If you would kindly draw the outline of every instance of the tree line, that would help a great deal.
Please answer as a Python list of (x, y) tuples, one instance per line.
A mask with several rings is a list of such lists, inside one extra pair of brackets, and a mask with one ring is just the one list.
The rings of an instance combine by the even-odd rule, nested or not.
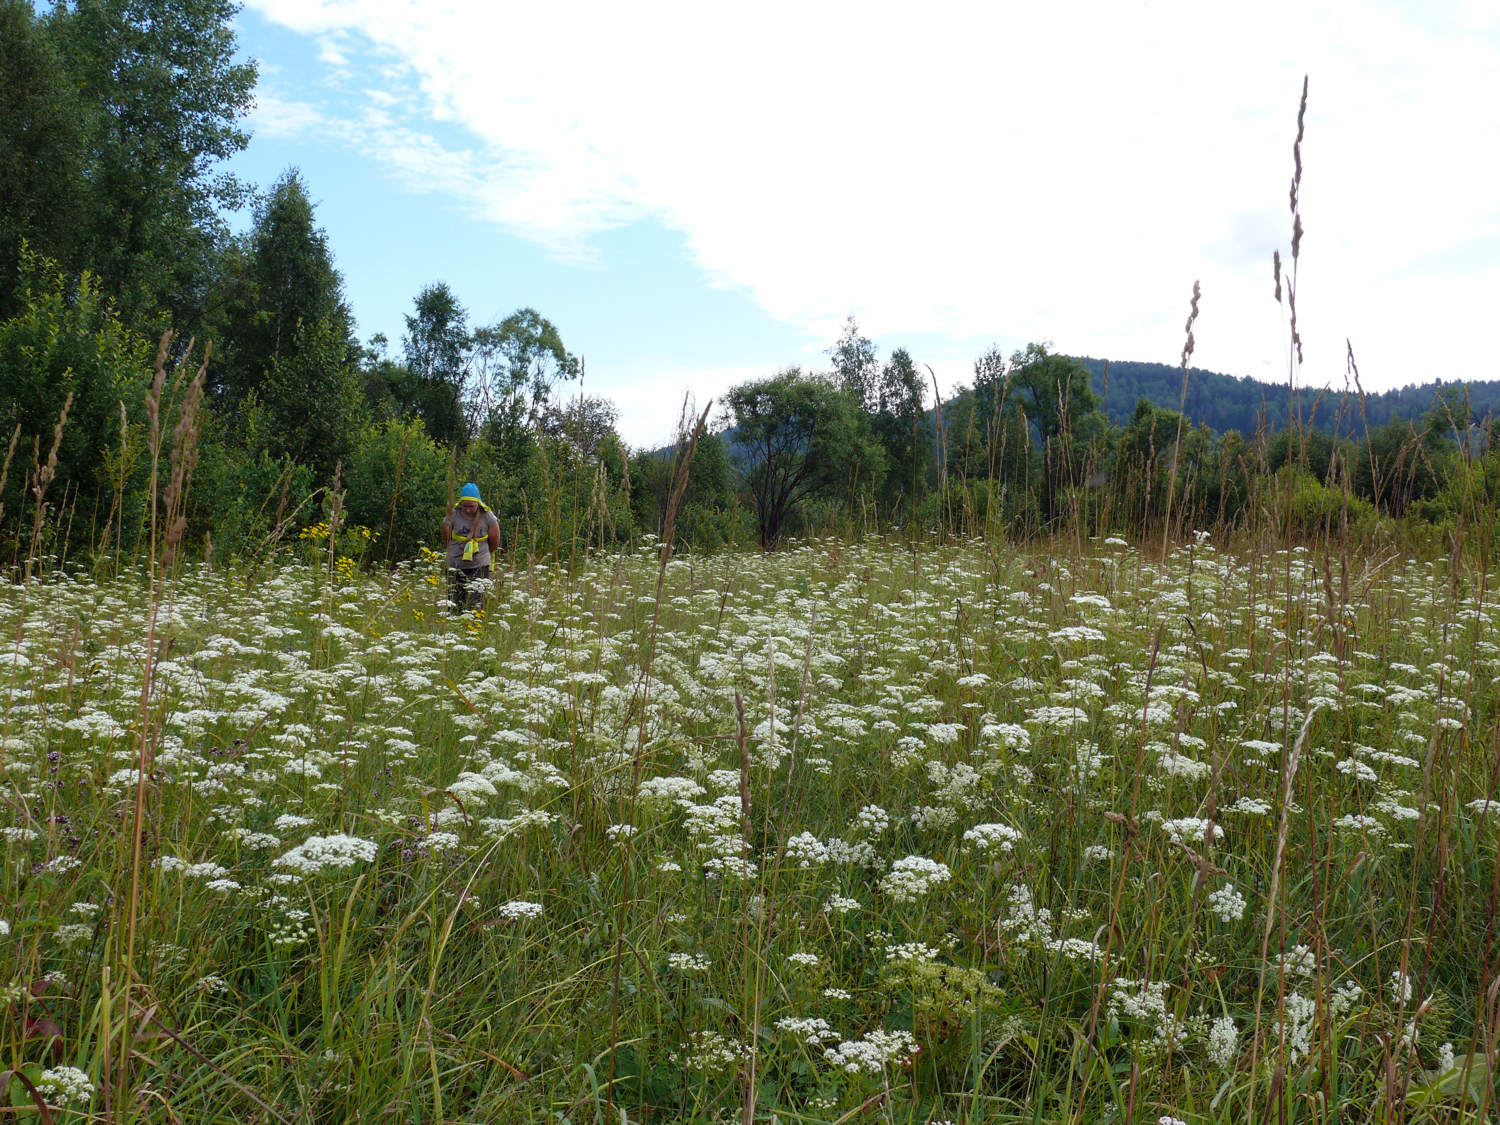
[[(1443, 382), (1414, 383), (1382, 392), (1361, 393), (1358, 387), (1351, 388), (1353, 393), (1301, 386), (1290, 394), (1286, 385), (1192, 368), (1184, 411), (1194, 422), (1208, 425), (1217, 435), (1234, 428), (1242, 433), (1281, 429), (1300, 419), (1302, 425), (1330, 433), (1349, 432), (1356, 426), (1380, 427), (1396, 418), (1420, 418), (1431, 405), (1435, 391)], [(1079, 357), (1103, 398), (1102, 409), (1114, 425), (1126, 425), (1140, 397), (1157, 406), (1175, 408), (1181, 405), (1182, 370), (1167, 364)], [(1457, 380), (1452, 382), (1467, 395), (1471, 417), (1478, 420), (1500, 412), (1500, 380)]]
[[(238, 60), (229, 0), (60, 0), (41, 13), (27, 0), (0, 0), (0, 526), (9, 556), (124, 557), (152, 541), (164, 495), (155, 487), (168, 459), (184, 480), (173, 496), (175, 535), (206, 552), (265, 559), (287, 549), (378, 566), (413, 557), (432, 544), (457, 482), (475, 480), (501, 520), (509, 550), (536, 555), (623, 544), (667, 531), (701, 548), (737, 543), (773, 548), (789, 537), (821, 532), (1041, 534), (1062, 527), (1110, 530), (1244, 524), (1272, 506), (1294, 524), (1411, 519), (1442, 525), (1493, 493), (1494, 458), (1476, 396), (1446, 385), (1422, 402), (1402, 391), (1390, 408), (1265, 394), (1250, 416), (1213, 373), (1190, 372), (1186, 417), (1164, 404), (1180, 402), (1181, 370), (1067, 358), (1043, 344), (977, 357), (971, 382), (941, 394), (929, 370), (899, 347), (883, 358), (851, 317), (820, 371), (790, 367), (732, 388), (695, 446), (684, 492), (674, 497), (693, 417), (684, 404), (680, 439), (662, 450), (632, 450), (618, 437), (614, 404), (582, 393), (584, 366), (546, 315), (525, 307), (491, 324), (472, 324), (459, 295), (439, 281), (419, 288), (398, 341), (376, 334), (363, 341), (304, 178), (291, 168), (264, 190), (238, 182), (223, 168), (251, 140), (242, 125), (255, 93), (256, 65)], [(1117, 400), (1131, 385), (1142, 392), (1125, 414)], [(231, 216), (248, 208), (249, 229), (234, 234)]]

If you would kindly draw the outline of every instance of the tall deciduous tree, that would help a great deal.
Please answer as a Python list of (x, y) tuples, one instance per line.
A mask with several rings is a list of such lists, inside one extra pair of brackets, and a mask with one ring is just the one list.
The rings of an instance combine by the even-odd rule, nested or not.
[(423, 287), (415, 300), (414, 313), (405, 317), (407, 330), (403, 342), (410, 383), (404, 394), (405, 406), (422, 417), (430, 435), (437, 441), (451, 443), (467, 437), (463, 404), (471, 343), (466, 311), (446, 283), (439, 282)]
[(791, 366), (773, 376), (740, 384), (729, 392), (726, 409), (734, 428), (733, 440), (743, 449), (748, 465), (748, 482), (755, 500), (759, 536), (763, 549), (772, 550), (781, 538), (788, 518), (803, 501), (849, 488), (861, 480), (876, 483), (884, 470), (883, 455), (855, 398), (828, 378), (808, 374)]
[(870, 412), (878, 410), (880, 369), (875, 343), (861, 333), (856, 318), (852, 315), (847, 318), (839, 339), (828, 351), (833, 367), (833, 375), (837, 385), (849, 395), (860, 409)]
[(882, 489), (882, 496), (887, 511), (891, 511), (903, 496), (908, 507), (916, 502), (926, 483), (927, 470), (933, 459), (933, 424), (923, 408), (924, 380), (906, 349), (897, 348), (881, 368), (876, 388), (876, 400), (873, 427), (883, 449), (887, 472)]
[(55, 261), (74, 264), (78, 230), (85, 217), (85, 196), (88, 186), (84, 176), (86, 130), (85, 105), (70, 81), (53, 42), (38, 22), (31, 0), (0, 0), (0, 316), (10, 316), (20, 309), (18, 266), (23, 239), (32, 250)]
[(1051, 515), (1058, 490), (1080, 482), (1080, 472), (1091, 455), (1102, 455), (1101, 442), (1109, 426), (1100, 409), (1100, 397), (1092, 391), (1089, 371), (1074, 358), (1049, 352), (1046, 344), (1033, 343), (1011, 356), (1007, 408), (1022, 409), (1037, 433), (1042, 470), (1044, 510)]
[(220, 169), (221, 162), (244, 148), (249, 139), (240, 122), (250, 108), (257, 71), (255, 62), (237, 62), (233, 20), (239, 6), (230, 0), (58, 0), (42, 22), (85, 109), (83, 159), (89, 188), (86, 212), (67, 268), (76, 273), (86, 266), (97, 271), (107, 291), (119, 301), (128, 323), (171, 318), (179, 329), (194, 330), (209, 310), (216, 252), (228, 235), (219, 207), (243, 200), (243, 186)]

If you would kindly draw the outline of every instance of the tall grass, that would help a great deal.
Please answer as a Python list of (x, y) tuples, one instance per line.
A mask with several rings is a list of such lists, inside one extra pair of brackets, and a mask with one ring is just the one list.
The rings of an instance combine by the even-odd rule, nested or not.
[[(540, 563), (504, 575), (482, 616), (448, 617), (437, 572), (405, 565), (389, 578), (347, 576), (322, 558), (252, 571), (186, 562), (69, 577), (52, 571), (3, 588), (7, 645), (5, 1034), (10, 1054), (65, 1118), (87, 1112), (117, 1120), (647, 1120), (1128, 1121), (1477, 1120), (1490, 1111), (1498, 805), (1493, 580), (1467, 551), (1433, 558), (1192, 538), (1161, 553), (1080, 537), (1074, 550), (1009, 550), (993, 539), (936, 545), (811, 541), (778, 556), (670, 554), (659, 548), (589, 555), (571, 570)], [(93, 1100), (61, 1105), (67, 1065), (88, 1076)]]

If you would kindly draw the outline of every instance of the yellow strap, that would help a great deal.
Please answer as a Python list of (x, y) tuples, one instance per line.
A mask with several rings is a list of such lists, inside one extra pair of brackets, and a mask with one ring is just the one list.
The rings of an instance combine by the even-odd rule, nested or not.
[[(463, 554), (463, 561), (472, 561), (481, 543), (488, 542), (488, 531), (482, 535), (464, 536), (453, 534), (450, 528), (450, 534), (454, 540), (465, 543), (465, 548)], [(480, 507), (483, 512), (490, 512), (490, 509), (481, 502)]]

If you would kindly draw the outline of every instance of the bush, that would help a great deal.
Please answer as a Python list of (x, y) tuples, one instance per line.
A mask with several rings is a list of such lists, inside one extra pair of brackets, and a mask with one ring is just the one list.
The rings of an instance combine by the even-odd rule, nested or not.
[(1270, 526), (1301, 535), (1316, 535), (1336, 532), (1346, 525), (1350, 531), (1362, 535), (1375, 531), (1379, 521), (1373, 504), (1360, 496), (1331, 489), (1305, 469), (1295, 465), (1286, 465), (1272, 476), (1272, 487), (1263, 494), (1262, 499)]
[(212, 534), (215, 553), (233, 557), (246, 557), (260, 552), (275, 542), (283, 545), (295, 541), (297, 530), (312, 522), (320, 511), (308, 502), (314, 490), (313, 471), (286, 456), (274, 457), (265, 449), (250, 451), (228, 446), (219, 436), (217, 421), (211, 417), (200, 446), (199, 461), (190, 495), (190, 535), (200, 540), (205, 532)]
[(74, 396), (58, 452), (56, 475), (48, 495), (56, 503), (70, 487), (78, 495), (95, 498), (111, 489), (105, 466), (120, 443), (122, 405), (131, 421), (141, 422), (151, 351), (149, 342), (124, 327), (112, 303), (102, 294), (96, 278), (86, 272), (75, 286), (69, 284), (55, 263), (23, 249), (20, 268), (21, 312), (0, 326), (0, 447), (7, 446), (19, 426), (20, 435), (3, 502), (7, 516), (19, 516), (26, 473), (21, 467), (30, 461), (33, 445), (39, 442), (39, 457), (46, 459), (60, 414), (69, 393)]
[(343, 523), (363, 526), (380, 535), (372, 555), (390, 564), (416, 556), (421, 548), (439, 542), (441, 522), (446, 513), (448, 457), (432, 440), (419, 420), (387, 422), (366, 427), (343, 471), (345, 493)]

